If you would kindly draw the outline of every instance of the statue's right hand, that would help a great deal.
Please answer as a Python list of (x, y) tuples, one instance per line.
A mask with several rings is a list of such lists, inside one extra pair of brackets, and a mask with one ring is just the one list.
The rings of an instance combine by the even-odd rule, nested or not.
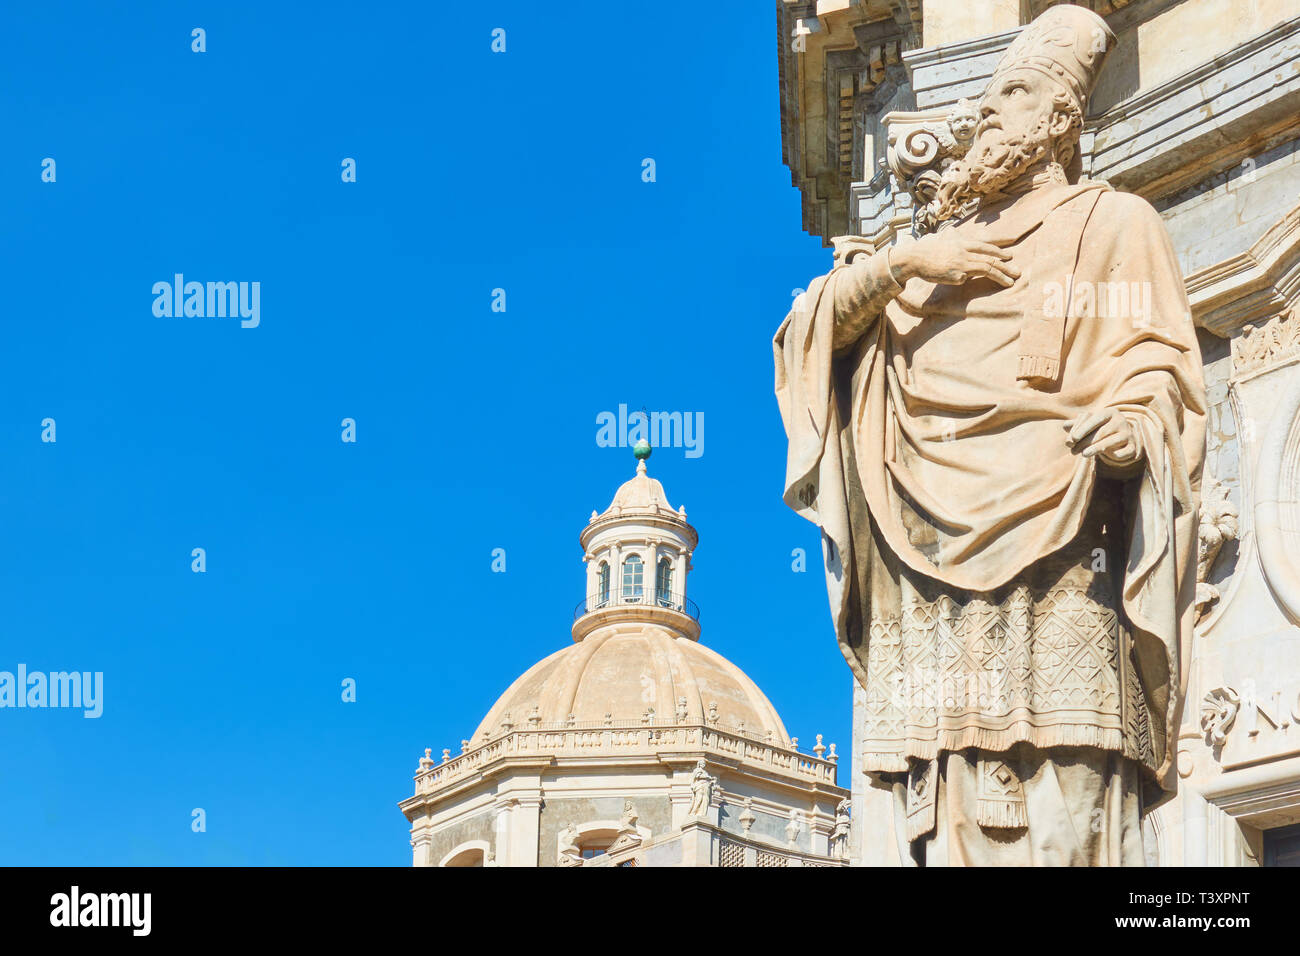
[(1004, 287), (1010, 287), (1020, 275), (1020, 270), (1010, 263), (1011, 254), (997, 245), (963, 236), (950, 230), (943, 233), (932, 234), (915, 241), (900, 243), (890, 249), (890, 267), (894, 278), (900, 285), (913, 276), (939, 284), (960, 285), (973, 278), (987, 278)]

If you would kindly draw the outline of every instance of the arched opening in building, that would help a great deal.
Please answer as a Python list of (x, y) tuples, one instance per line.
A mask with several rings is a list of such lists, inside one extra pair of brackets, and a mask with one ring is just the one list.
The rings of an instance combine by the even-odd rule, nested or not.
[(598, 574), (597, 601), (597, 607), (603, 607), (607, 605), (610, 597), (610, 580), (611, 576), (608, 562), (602, 561), (599, 567)]
[(672, 583), (672, 562), (668, 557), (662, 557), (658, 563), (656, 573), (656, 601), (662, 607), (671, 606)]
[(592, 829), (582, 833), (576, 844), (582, 859), (591, 859), (606, 853), (617, 837), (618, 833), (613, 829)]
[(644, 567), (641, 557), (636, 554), (631, 554), (623, 561), (622, 582), (622, 592), (623, 600), (627, 602), (639, 602), (643, 594), (643, 583)]

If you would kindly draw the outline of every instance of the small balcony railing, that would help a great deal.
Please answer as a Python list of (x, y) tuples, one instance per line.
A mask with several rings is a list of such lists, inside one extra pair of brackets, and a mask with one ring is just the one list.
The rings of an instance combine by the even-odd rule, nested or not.
[(642, 605), (656, 606), (686, 614), (694, 620), (699, 621), (699, 610), (696, 604), (682, 595), (647, 589), (626, 593), (622, 590), (612, 588), (608, 593), (591, 595), (578, 604), (574, 612), (575, 621), (587, 614), (599, 610), (616, 607)]

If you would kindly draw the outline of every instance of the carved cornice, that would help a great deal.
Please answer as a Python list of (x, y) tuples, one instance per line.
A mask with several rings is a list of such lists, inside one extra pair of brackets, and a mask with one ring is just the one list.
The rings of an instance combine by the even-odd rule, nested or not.
[[(1228, 337), (1248, 323), (1260, 324), (1277, 316), (1295, 303), (1300, 292), (1300, 203), (1269, 228), (1248, 250), (1186, 276), (1186, 287), (1195, 323), (1220, 336)], [(1238, 349), (1234, 347), (1234, 370), (1239, 374), (1250, 369), (1237, 367)]]
[(889, 5), (892, 11), (894, 21), (910, 36), (919, 44), (922, 36), (923, 25), (922, 0), (889, 0)]
[(415, 796), (402, 803), (403, 808), (436, 799), (441, 800), (449, 791), (459, 791), (463, 782), (478, 780), (506, 765), (542, 769), (561, 759), (577, 757), (609, 762), (671, 761), (702, 756), (734, 766), (740, 773), (755, 769), (788, 780), (797, 780), (803, 788), (836, 790), (837, 758), (821, 759), (739, 732), (725, 731), (713, 725), (668, 720), (631, 723), (578, 722), (514, 729), (497, 736), (455, 758), (424, 768), (415, 775)]
[[(1299, 16), (1278, 25), (1160, 85), (1131, 96), (1086, 122), (1081, 140), (1086, 174), (1155, 202), (1168, 199), (1300, 134), (1300, 69), (1296, 69), (1300, 22)], [(893, 218), (887, 194), (862, 182), (845, 181), (839, 159), (845, 154), (841, 142), (823, 132), (835, 124), (840, 82), (824, 56), (804, 55), (798, 76), (787, 70), (781, 74), (784, 156), (804, 200), (804, 229), (824, 237), (859, 229), (884, 236)], [(917, 110), (948, 106), (963, 97), (979, 97), (1002, 52), (1022, 28), (1011, 31), (940, 46), (920, 48), (906, 36), (902, 54)], [(1106, 16), (1116, 29), (1129, 28), (1166, 10), (1173, 0), (1123, 3), (1097, 0), (1086, 4)], [(822, 33), (810, 36), (809, 51), (827, 49), (826, 26), (877, 7), (866, 3), (822, 16)], [(821, 125), (793, 115), (800, 98), (820, 97)], [(849, 129), (841, 116), (840, 135)], [(859, 169), (862, 181), (873, 178)], [(851, 124), (855, 137), (861, 123)]]
[(1287, 824), (1300, 818), (1300, 755), (1245, 768), (1221, 775), (1203, 789), (1202, 794), (1209, 802), (1237, 820), (1262, 828)]
[(829, 236), (847, 231), (848, 190), (864, 164), (860, 118), (863, 100), (905, 81), (901, 54), (920, 43), (919, 6), (912, 0), (863, 0), (857, 3), (813, 3), (802, 0), (779, 0), (777, 7), (778, 59), (783, 160), (791, 172), (791, 182), (801, 192), (803, 228), (830, 245)]
[[(918, 109), (931, 109), (950, 105), (965, 97), (974, 98), (981, 95), (1001, 55), (1024, 27), (1018, 27), (1009, 31), (946, 44), (908, 51), (903, 58), (911, 79)], [(960, 82), (953, 83), (954, 76), (961, 77)]]
[(1293, 136), (1300, 130), (1300, 114), (1295, 105), (1300, 94), (1300, 70), (1296, 70), (1296, 41), (1300, 36), (1300, 20), (1297, 16), (1160, 85), (1130, 97), (1088, 122), (1087, 128), (1094, 131), (1092, 176), (1106, 179), (1117, 188), (1154, 200), (1173, 194)]

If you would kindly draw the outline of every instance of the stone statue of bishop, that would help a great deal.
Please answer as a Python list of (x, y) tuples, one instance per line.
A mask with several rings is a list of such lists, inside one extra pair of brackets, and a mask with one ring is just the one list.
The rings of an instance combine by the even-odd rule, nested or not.
[(784, 501), (821, 528), (832, 615), (843, 652), (865, 693), (860, 762), (874, 786), (892, 790), (900, 858), (919, 865), (1142, 865), (1141, 816), (1171, 788), (1195, 591), (1197, 513), (1206, 410), (1200, 355), (1179, 267), (1162, 221), (1147, 201), (1081, 177), (1080, 133), (1087, 99), (1115, 36), (1100, 17), (1078, 6), (1059, 4), (1032, 21), (1008, 48), (980, 102), (976, 136), (965, 156), (944, 171), (935, 201), (945, 222), (933, 235), (856, 256), (813, 281), (775, 335), (776, 391), (789, 441)]

